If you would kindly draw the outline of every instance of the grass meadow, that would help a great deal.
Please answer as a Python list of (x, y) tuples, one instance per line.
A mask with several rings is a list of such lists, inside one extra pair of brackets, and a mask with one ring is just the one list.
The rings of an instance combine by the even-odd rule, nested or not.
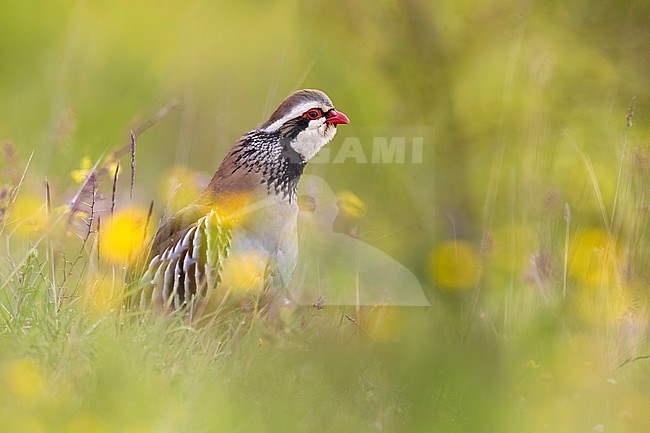
[[(301, 2), (95, 2), (57, 0), (2, 3), (0, 12), (0, 432), (125, 433), (204, 432), (649, 432), (650, 414), (650, 6), (645, 1), (498, 1), (488, 0)], [(335, 305), (326, 300), (289, 311), (280, 325), (248, 312), (228, 311), (208, 326), (192, 326), (180, 317), (124, 307), (126, 269), (154, 233), (160, 219), (196, 198), (236, 138), (263, 122), (284, 96), (299, 88), (322, 88), (351, 120), (306, 173), (324, 179), (335, 197), (333, 231), (386, 254), (416, 277), (431, 306)], [(353, 273), (342, 276), (341, 285), (359, 278)]]

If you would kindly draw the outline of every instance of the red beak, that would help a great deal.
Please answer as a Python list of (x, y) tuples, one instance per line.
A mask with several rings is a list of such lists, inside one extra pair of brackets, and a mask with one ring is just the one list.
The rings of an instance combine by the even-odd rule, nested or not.
[(349, 124), (350, 122), (348, 118), (344, 113), (337, 111), (333, 109), (329, 111), (326, 119), (326, 123), (333, 124)]

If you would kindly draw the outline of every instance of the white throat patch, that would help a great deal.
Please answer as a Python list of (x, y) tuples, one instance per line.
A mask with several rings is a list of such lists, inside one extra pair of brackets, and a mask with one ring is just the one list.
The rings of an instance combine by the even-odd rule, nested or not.
[(333, 139), (337, 131), (336, 125), (326, 123), (326, 118), (320, 118), (315, 120), (310, 121), (307, 128), (299, 133), (294, 140), (290, 143), (291, 147), (303, 157), (305, 161), (307, 161), (314, 157), (323, 146)]

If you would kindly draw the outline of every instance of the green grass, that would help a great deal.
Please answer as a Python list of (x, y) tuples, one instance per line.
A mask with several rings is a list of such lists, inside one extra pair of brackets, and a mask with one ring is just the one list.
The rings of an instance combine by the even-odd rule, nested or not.
[(52, 285), (46, 271), (48, 263), (32, 253), (1, 292), (0, 365), (2, 431), (58, 432), (287, 431), (438, 431), (442, 432), (597, 431), (643, 432), (648, 426), (648, 360), (632, 358), (649, 351), (643, 334), (634, 325), (647, 329), (647, 317), (640, 306), (624, 320), (589, 325), (569, 300), (532, 293), (521, 287), (506, 296), (509, 304), (490, 307), (489, 302), (501, 303), (501, 297), (487, 296), (475, 308), (443, 297), (430, 308), (390, 309), (373, 326), (387, 326), (382, 332), (371, 329), (364, 318), (381, 313), (377, 310), (345, 311), (331, 306), (320, 311), (305, 307), (299, 325), (283, 330), (260, 317), (251, 328), (247, 313), (231, 313), (207, 328), (189, 327), (181, 318), (121, 309), (99, 312), (84, 305), (79, 295), (58, 294), (59, 303), (53, 302)]

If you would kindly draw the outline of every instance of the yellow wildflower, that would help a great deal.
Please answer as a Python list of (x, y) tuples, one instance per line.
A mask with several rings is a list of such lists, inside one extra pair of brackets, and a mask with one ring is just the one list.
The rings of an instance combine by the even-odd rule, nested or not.
[(84, 156), (81, 160), (79, 169), (76, 169), (71, 172), (71, 176), (74, 181), (79, 184), (85, 181), (89, 174), (92, 167), (91, 159), (87, 156)]
[(140, 252), (143, 248), (145, 244), (145, 236), (147, 213), (140, 209), (132, 208), (126, 208), (115, 213), (113, 219), (106, 222), (102, 221), (100, 236), (99, 251), (101, 256), (107, 260), (117, 264), (122, 264), (128, 261)]
[[(114, 161), (110, 160), (112, 161), (107, 162), (105, 166), (108, 170), (108, 174), (112, 180), (114, 177), (117, 169), (118, 163), (118, 161)], [(118, 176), (119, 178), (119, 173)]]
[(15, 202), (11, 211), (11, 220), (17, 221), (16, 233), (23, 236), (28, 236), (32, 234), (41, 232), (46, 229), (48, 220), (45, 205), (45, 198), (27, 194), (19, 194)]
[(365, 203), (361, 198), (351, 191), (347, 190), (344, 190), (337, 193), (337, 201), (341, 215), (350, 218), (361, 218), (367, 213), (367, 207)]
[(0, 381), (4, 386), (7, 392), (19, 399), (33, 399), (41, 395), (45, 389), (45, 379), (42, 371), (39, 365), (31, 359), (27, 358), (14, 360), (3, 366), (0, 370)]
[(434, 279), (441, 288), (448, 290), (455, 290), (468, 288), (477, 284), (479, 276), (480, 266), (479, 256), (475, 248), (471, 243), (463, 241), (446, 241), (437, 245), (432, 252), (430, 261), (432, 275)]
[(601, 283), (606, 284), (611, 283), (615, 274), (616, 255), (615, 246), (604, 230), (592, 227), (584, 230), (574, 239), (570, 264), (569, 273), (582, 283), (592, 285)]
[(254, 291), (262, 289), (262, 279), (265, 269), (265, 262), (260, 255), (252, 254), (232, 254), (226, 261), (221, 275), (223, 283), (231, 293), (242, 293)]

